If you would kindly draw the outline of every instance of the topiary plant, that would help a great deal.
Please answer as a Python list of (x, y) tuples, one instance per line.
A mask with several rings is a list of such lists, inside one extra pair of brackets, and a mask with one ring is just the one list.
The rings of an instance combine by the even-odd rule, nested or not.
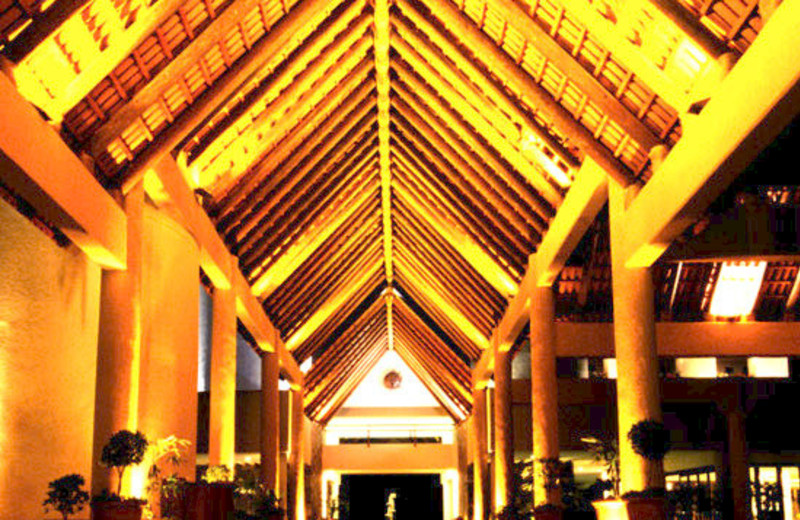
[(117, 495), (121, 493), (122, 485), (125, 472), (128, 466), (141, 463), (147, 450), (148, 442), (145, 436), (139, 432), (133, 432), (126, 430), (121, 430), (112, 435), (112, 436), (102, 450), (101, 461), (106, 466), (115, 468), (118, 474)]
[(47, 493), (47, 499), (42, 503), (45, 507), (45, 512), (49, 512), (50, 508), (61, 513), (64, 520), (67, 520), (68, 516), (76, 513), (82, 510), (84, 506), (89, 500), (89, 493), (81, 488), (85, 483), (84, 477), (78, 474), (70, 474), (49, 482), (49, 489)]
[(638, 454), (646, 459), (658, 461), (662, 460), (671, 447), (669, 431), (666, 428), (663, 423), (653, 420), (643, 420), (633, 425), (628, 433), (628, 437), (632, 444), (633, 450)]

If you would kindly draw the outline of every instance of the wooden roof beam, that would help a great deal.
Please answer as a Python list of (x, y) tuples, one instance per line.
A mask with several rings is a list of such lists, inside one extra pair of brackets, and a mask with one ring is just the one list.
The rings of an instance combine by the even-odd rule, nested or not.
[(302, 325), (286, 342), (286, 346), (290, 351), (295, 349), (307, 339), (313, 332), (317, 328), (321, 325), (370, 278), (371, 274), (379, 266), (375, 265), (365, 265), (356, 271), (356, 275), (352, 276), (311, 316)]
[[(516, 62), (488, 36), (479, 29), (472, 21), (449, 0), (430, 0), (430, 5), (436, 17), (443, 21), (450, 31), (459, 36), (475, 55), (480, 57), (491, 71), (513, 85), (513, 89), (522, 94), (565, 134), (590, 157), (621, 184), (628, 185), (633, 181), (633, 173), (615, 157), (612, 152), (596, 139), (588, 129), (581, 124), (542, 87), (536, 83), (532, 77), (519, 67)], [(426, 12), (425, 16), (434, 16)]]
[(662, 143), (655, 134), (630, 111), (570, 54), (564, 49), (513, 0), (493, 0), (492, 4), (508, 23), (519, 28), (521, 32), (549, 62), (576, 84), (581, 91), (597, 104), (603, 113), (619, 124), (623, 130), (647, 152), (653, 147)]
[[(281, 366), (294, 384), (302, 384), (303, 378), (302, 374), (293, 358), (286, 353), (278, 331), (266, 315), (262, 307), (253, 294), (251, 288), (238, 268), (236, 259), (231, 256), (211, 221), (197, 202), (192, 191), (174, 160), (170, 155), (160, 161), (145, 179), (145, 188), (150, 191), (163, 189), (185, 221), (189, 231), (195, 238), (201, 250), (201, 266), (217, 288), (233, 288), (236, 295), (237, 316), (242, 322), (256, 341), (258, 348), (265, 351), (278, 353)], [(157, 181), (149, 175), (157, 177)]]
[(393, 280), (392, 245), (391, 192), (390, 135), (389, 124), (390, 97), (389, 52), (390, 41), (389, 34), (389, 0), (375, 0), (374, 25), (374, 52), (378, 98), (378, 119), (379, 157), (381, 185), (384, 267), (387, 283), (391, 284)]
[(520, 291), (509, 304), (503, 316), (492, 334), (502, 351), (507, 351), (514, 343), (529, 319), (529, 314), (531, 295), (536, 288), (551, 286), (572, 252), (588, 229), (607, 200), (608, 175), (595, 163), (587, 158), (579, 171), (575, 182), (571, 188), (536, 253), (529, 258), (529, 265), (520, 287)]
[(348, 200), (344, 207), (334, 207), (321, 218), (316, 220), (275, 262), (253, 282), (253, 293), (262, 298), (266, 298), (294, 272), (307, 259), (357, 211), (373, 194), (365, 190), (355, 200)]
[[(396, 37), (393, 41), (393, 46), (405, 62), (409, 64), (426, 83), (448, 101), (461, 117), (471, 125), (510, 164), (531, 184), (551, 208), (557, 208), (562, 199), (561, 193), (537, 169), (528, 157), (524, 156), (519, 148), (512, 143), (513, 136), (504, 135), (485, 117), (486, 112), (491, 115), (494, 111), (480, 109), (472, 105), (463, 95), (470, 90), (467, 84), (452, 85), (445, 80), (440, 72), (423, 58), (407, 43), (402, 38)], [(475, 104), (479, 104), (479, 99), (474, 99)], [(452, 74), (451, 79), (458, 77)], [(549, 208), (543, 212), (549, 213)]]
[(352, 144), (359, 141), (367, 133), (374, 124), (374, 114), (369, 103), (365, 101), (348, 114), (332, 132), (326, 134), (327, 138), (322, 141), (316, 149), (303, 156), (296, 154), (288, 161), (276, 170), (270, 171), (271, 175), (282, 175), (277, 182), (267, 183), (252, 192), (234, 212), (227, 214), (219, 223), (227, 237), (235, 239), (239, 250), (246, 249), (253, 238), (258, 224), (278, 207), (287, 195), (290, 195), (307, 175), (317, 173), (317, 165), (323, 165), (341, 156), (341, 152)]
[(404, 271), (421, 293), (436, 307), (441, 310), (443, 315), (447, 317), (448, 321), (454, 326), (480, 350), (485, 350), (489, 345), (489, 339), (462, 313), (449, 300), (438, 287), (431, 285), (434, 279), (429, 272), (422, 273), (417, 271), (416, 267), (409, 265), (404, 265)]
[[(254, 44), (251, 49), (238, 60), (210, 87), (165, 130), (129, 165), (119, 180), (124, 189), (131, 186), (155, 163), (179, 144), (193, 129), (201, 124), (227, 99), (232, 95), (254, 74), (266, 63), (270, 62), (280, 55), (285, 55), (295, 48), (340, 4), (341, 0), (302, 0), (291, 11), (272, 27), (268, 35)], [(203, 54), (199, 49), (194, 53)]]
[[(678, 82), (655, 64), (642, 50), (641, 46), (634, 45), (626, 35), (631, 25), (624, 26), (620, 23), (602, 16), (595, 6), (586, 0), (562, 0), (563, 5), (571, 15), (575, 17), (589, 32), (597, 40), (638, 77), (642, 79), (656, 94), (681, 113), (686, 112), (693, 101), (684, 85)], [(637, 1), (632, 3), (623, 6), (636, 5)]]
[[(300, 172), (295, 172), (295, 179), (302, 179), (315, 185), (325, 187), (340, 185), (339, 177), (330, 174), (341, 170), (343, 165), (363, 165), (372, 145), (372, 137), (375, 132), (374, 123), (369, 114), (347, 130), (345, 137), (338, 141), (331, 140), (332, 148), (316, 163), (310, 162), (304, 166)], [(286, 214), (285, 206), (310, 202), (301, 198), (303, 191), (294, 186), (294, 190), (288, 193), (281, 189), (279, 193), (271, 193), (274, 199), (270, 199), (271, 204), (266, 204), (256, 208), (242, 219), (242, 223), (231, 231), (235, 238), (234, 250), (238, 252), (247, 268), (248, 274), (257, 265), (258, 259), (254, 265), (254, 258), (260, 257), (265, 250), (263, 246), (268, 243), (270, 237), (264, 234), (265, 229), (271, 232), (277, 217)]]
[(800, 2), (790, 1), (782, 4), (747, 51), (728, 74), (695, 121), (657, 169), (647, 185), (628, 203), (624, 218), (627, 244), (626, 267), (648, 267), (656, 261), (676, 237), (700, 218), (707, 208), (763, 149), (800, 113), (800, 60), (796, 60), (796, 49), (800, 48)]
[(364, 101), (372, 89), (367, 80), (370, 70), (366, 67), (355, 70), (341, 83), (310, 113), (303, 119), (293, 131), (270, 150), (251, 167), (250, 171), (223, 195), (214, 206), (212, 213), (216, 215), (221, 229), (228, 229), (231, 221), (235, 221), (245, 207), (252, 203), (251, 199), (254, 193), (261, 193), (269, 183), (267, 175), (271, 176), (283, 170), (288, 170), (298, 165), (304, 157), (324, 141), (325, 136), (349, 114), (354, 108)]
[(425, 204), (410, 196), (404, 198), (407, 202), (430, 228), (440, 235), (451, 247), (459, 253), (466, 262), (502, 295), (508, 297), (518, 292), (518, 285), (507, 273), (503, 267), (499, 265), (494, 257), (486, 253), (483, 247), (477, 243), (463, 230), (457, 224), (450, 221), (433, 205)]
[[(402, 169), (408, 178), (418, 184), (425, 186), (429, 193), (437, 198), (438, 203), (451, 220), (467, 231), (483, 248), (485, 253), (495, 258), (504, 265), (508, 265), (508, 261), (514, 257), (516, 252), (506, 242), (504, 238), (495, 233), (491, 233), (482, 227), (483, 223), (480, 219), (472, 215), (471, 206), (464, 207), (464, 201), (447, 192), (447, 188), (437, 176), (434, 166), (428, 163), (423, 153), (417, 149), (415, 144), (405, 138), (400, 131), (395, 142), (394, 153), (397, 168)], [(524, 275), (524, 267), (520, 273)]]
[[(490, 181), (494, 172), (486, 167), (474, 155), (473, 150), (478, 150), (481, 160), (494, 152), (490, 149), (481, 145), (474, 134), (460, 118), (458, 112), (449, 108), (446, 103), (439, 99), (437, 93), (421, 80), (407, 67), (397, 68), (401, 82), (396, 83), (396, 90), (399, 95), (395, 104), (406, 119), (415, 122), (425, 114), (423, 126), (415, 124), (415, 128), (462, 174), (469, 179), (482, 198), (490, 202), (497, 212), (501, 214), (507, 222), (514, 224), (517, 229), (525, 230), (527, 235), (533, 235), (533, 240), (538, 240), (546, 229), (547, 222), (555, 213), (554, 209), (545, 204), (535, 206), (533, 211), (522, 211), (520, 201), (508, 193), (498, 189)], [(524, 190), (532, 190), (525, 185)]]
[[(60, 47), (71, 48), (72, 38), (94, 41), (93, 31), (97, 29), (82, 19), (82, 10), (91, 0), (57, 0), (43, 13), (34, 14), (32, 23), (4, 48), (3, 54), (16, 64), (12, 70), (20, 93), (45, 112), (56, 123), (124, 60), (148, 34), (152, 34), (165, 20), (179, 9), (182, 4), (181, 0), (162, 0), (142, 3), (133, 22), (126, 27), (117, 7), (110, 0), (93, 0), (93, 9), (108, 14), (109, 25), (102, 46), (99, 41), (94, 49), (89, 50), (90, 56), (80, 55), (81, 72), (69, 71), (70, 79), (64, 83), (43, 85), (41, 78), (59, 67), (69, 67)], [(57, 42), (55, 38), (64, 38), (68, 41)], [(61, 34), (66, 30), (75, 36)]]
[[(527, 238), (536, 230), (530, 227), (511, 209), (504, 206), (496, 196), (486, 199), (493, 194), (479, 191), (469, 182), (460, 178), (469, 174), (475, 175), (464, 161), (441, 136), (438, 132), (427, 123), (420, 114), (431, 114), (428, 110), (406, 104), (405, 99), (416, 105), (412, 97), (405, 95), (410, 91), (401, 88), (404, 99), (395, 103), (398, 113), (404, 120), (398, 119), (399, 125), (410, 138), (435, 166), (438, 171), (444, 174), (457, 189), (481, 203), (477, 205), (485, 216), (481, 215), (477, 218), (483, 218), (487, 224), (491, 223), (494, 231), (503, 235), (518, 255), (527, 255), (541, 235), (537, 232), (532, 239)], [(521, 226), (525, 233), (521, 232), (517, 226)], [(451, 175), (453, 170), (458, 175)]]
[(5, 74), (0, 73), (0, 177), (5, 184), (32, 206), (45, 220), (61, 229), (87, 256), (100, 265), (110, 269), (125, 269), (127, 262), (127, 219), (123, 210), (36, 111), (19, 93)]
[[(221, 135), (194, 163), (201, 171), (212, 170), (225, 171), (231, 168), (233, 176), (237, 176), (247, 169), (262, 150), (272, 148), (273, 144), (294, 128), (306, 113), (322, 101), (367, 53), (371, 46), (365, 36), (371, 16), (364, 12), (346, 31), (338, 34), (330, 45), (324, 48), (324, 53), (318, 57), (295, 77), (284, 74), (272, 90), (279, 93), (260, 114), (255, 117), (247, 112), (231, 125), (231, 136)], [(244, 121), (247, 129), (243, 131), (239, 121)], [(314, 41), (323, 43), (326, 39), (319, 37)], [(336, 35), (326, 31), (323, 35)]]
[[(450, 105), (443, 104), (430, 96), (422, 96), (417, 89), (411, 89), (442, 119), (443, 125), (432, 124), (442, 129), (439, 133), (448, 138), (454, 148), (461, 150), (460, 156), (476, 171), (481, 174), (474, 180), (479, 184), (488, 184), (506, 201), (540, 232), (546, 228), (547, 221), (555, 214), (556, 208), (536, 189), (542, 183), (558, 195), (559, 204), (563, 196), (543, 177), (541, 172), (529, 172), (538, 178), (538, 183), (533, 183), (523, 174), (519, 172), (497, 152), (496, 148), (483, 133), (464, 122), (463, 114), (458, 112)], [(493, 104), (467, 81), (459, 76), (443, 61), (434, 56), (424, 56), (425, 60), (430, 60), (433, 68), (442, 72), (445, 77), (455, 76), (453, 95), (458, 91), (470, 99), (474, 99), (473, 105), (484, 115), (488, 114), (493, 121), (504, 121), (506, 126), (512, 123), (497, 110), (492, 108)], [(416, 75), (406, 74), (407, 81), (417, 84), (433, 93), (433, 89), (418, 79)], [(413, 47), (422, 54), (427, 54), (425, 45), (421, 42), (416, 42)], [(448, 93), (438, 93), (445, 99), (449, 98)], [(513, 146), (513, 141), (518, 138), (512, 136), (508, 143)], [(565, 174), (560, 168), (560, 176)], [(500, 182), (492, 182), (499, 177)], [(406, 68), (409, 72), (411, 67)]]
[[(567, 149), (544, 128), (536, 120), (531, 114), (521, 108), (516, 99), (513, 98), (503, 86), (496, 83), (467, 55), (462, 47), (453, 42), (452, 37), (438, 25), (433, 23), (416, 9), (413, 4), (407, 0), (396, 0), (398, 5), (402, 7), (402, 14), (393, 18), (394, 26), (402, 37), (421, 52), (426, 48), (438, 55), (440, 61), (448, 60), (455, 64), (456, 68), (474, 84), (519, 126), (520, 139), (526, 128), (540, 139), (542, 148), (549, 148), (570, 170), (577, 169), (579, 163)], [(424, 43), (420, 33), (429, 39), (429, 43)], [(414, 24), (413, 29), (407, 20)]]

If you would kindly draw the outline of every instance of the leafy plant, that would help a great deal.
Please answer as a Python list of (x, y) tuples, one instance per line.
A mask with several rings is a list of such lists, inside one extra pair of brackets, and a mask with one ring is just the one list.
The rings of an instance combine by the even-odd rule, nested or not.
[(593, 456), (595, 460), (604, 464), (607, 477), (609, 481), (608, 489), (610, 490), (614, 498), (618, 498), (620, 494), (620, 477), (619, 454), (617, 442), (614, 440), (596, 437), (585, 437), (581, 439), (584, 443), (587, 449)]
[(140, 432), (131, 432), (127, 430), (121, 430), (112, 435), (108, 442), (103, 448), (101, 458), (101, 462), (106, 466), (115, 468), (118, 474), (117, 495), (121, 493), (122, 485), (125, 472), (128, 466), (130, 466), (141, 463), (144, 457), (148, 444), (146, 437)]
[(89, 493), (81, 488), (85, 483), (84, 477), (78, 474), (70, 474), (49, 482), (49, 489), (47, 493), (47, 498), (43, 503), (46, 513), (50, 508), (61, 513), (64, 520), (67, 520), (68, 516), (76, 513), (82, 510), (84, 506), (89, 500)]
[(541, 458), (536, 460), (537, 466), (539, 470), (537, 476), (542, 478), (544, 488), (549, 490), (558, 489), (560, 486), (565, 470), (565, 465), (559, 458)]
[(211, 465), (206, 470), (202, 478), (202, 480), (208, 483), (227, 482), (232, 482), (233, 478), (231, 470), (225, 465)]
[(643, 420), (633, 425), (628, 434), (628, 438), (631, 442), (634, 451), (641, 456), (647, 459), (657, 461), (662, 460), (671, 447), (669, 431), (666, 428), (663, 423), (653, 420)]
[[(151, 463), (148, 473), (148, 482), (147, 491), (152, 501), (158, 503), (162, 518), (171, 518), (176, 516), (175, 502), (183, 492), (187, 483), (186, 479), (179, 477), (177, 471), (184, 462), (191, 441), (171, 435), (164, 438), (159, 439), (149, 445), (148, 456)], [(148, 517), (154, 517), (153, 511), (148, 509), (145, 513)], [(167, 468), (171, 468), (171, 472), (167, 473)]]

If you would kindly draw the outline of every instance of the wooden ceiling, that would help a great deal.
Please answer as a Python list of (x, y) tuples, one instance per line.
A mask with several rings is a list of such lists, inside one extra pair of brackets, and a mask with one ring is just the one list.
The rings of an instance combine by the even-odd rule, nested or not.
[(469, 367), (489, 345), (491, 335), (584, 160), (589, 157), (622, 183), (646, 183), (652, 172), (651, 151), (671, 148), (682, 136), (681, 115), (703, 98), (703, 79), (722, 55), (743, 53), (762, 27), (755, 3), (727, 0), (622, 3), (578, 0), (338, 0), (0, 0), (0, 46), (21, 92), (61, 129), (62, 136), (77, 154), (93, 162), (97, 178), (109, 189), (127, 189), (165, 158), (175, 161), (197, 194), (296, 360), (315, 359), (306, 381), (306, 410), (313, 419), (327, 420), (386, 349), (394, 348), (457, 421), (467, 416), (471, 407)]

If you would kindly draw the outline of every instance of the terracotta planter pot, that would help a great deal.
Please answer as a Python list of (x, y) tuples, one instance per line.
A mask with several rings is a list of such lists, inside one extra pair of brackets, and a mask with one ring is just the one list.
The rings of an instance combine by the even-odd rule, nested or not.
[(207, 484), (197, 483), (188, 485), (186, 500), (186, 511), (185, 520), (228, 520), (229, 516), (233, 514), (234, 510), (233, 495), (234, 486), (231, 484), (215, 483)]
[(630, 498), (625, 501), (629, 520), (666, 520), (665, 498)]
[(613, 499), (611, 500), (604, 500), (592, 502), (592, 504), (596, 511), (598, 520), (628, 520), (625, 501), (617, 499)]
[(546, 510), (534, 511), (534, 520), (561, 520), (563, 516), (563, 511), (560, 509), (548, 509)]
[(91, 505), (91, 520), (141, 520), (142, 514), (142, 503), (139, 501), (108, 501), (106, 502), (96, 502)]

